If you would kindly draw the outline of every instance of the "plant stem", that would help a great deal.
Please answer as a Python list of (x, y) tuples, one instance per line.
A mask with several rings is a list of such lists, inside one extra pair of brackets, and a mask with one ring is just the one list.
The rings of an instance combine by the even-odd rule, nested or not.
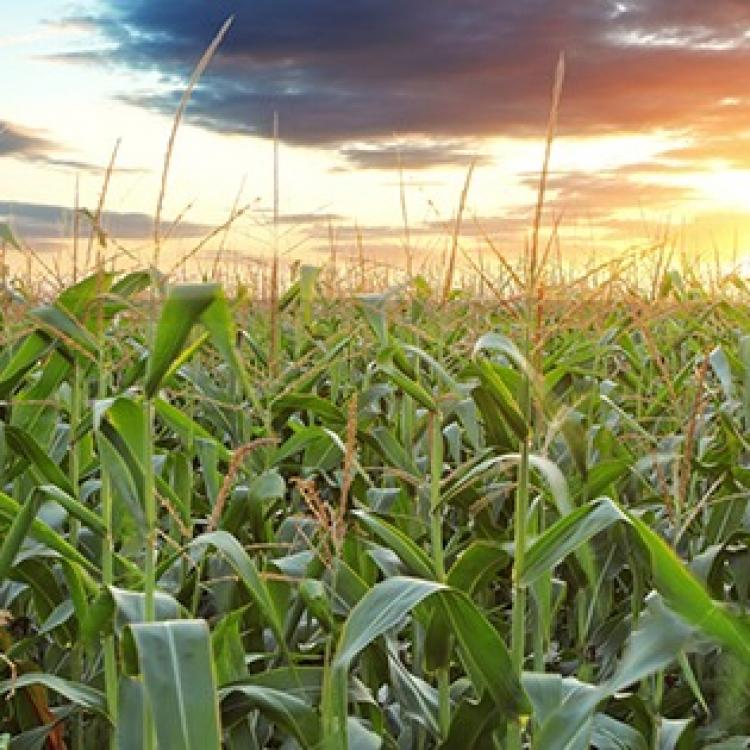
[[(76, 435), (81, 419), (81, 391), (83, 387), (80, 362), (75, 357), (73, 365), (73, 377), (71, 387), (70, 416), (70, 438), (69, 469), (70, 481), (74, 494), (74, 499), (79, 500), (80, 467), (78, 445)], [(75, 643), (71, 651), (71, 678), (73, 682), (81, 682), (83, 674), (83, 652), (80, 643)], [(74, 750), (83, 750), (83, 716), (79, 713), (72, 722), (72, 746)], [(69, 536), (71, 545), (77, 548), (80, 529), (80, 521), (72, 517), (69, 522)]]
[(445, 581), (445, 572), (442, 527), (442, 514), (440, 490), (440, 486), (443, 464), (443, 439), (439, 415), (432, 412), (429, 416), (430, 455), (430, 508), (431, 530), (431, 542), (433, 559), (438, 580)]
[[(144, 562), (144, 622), (153, 622), (155, 618), (155, 594), (156, 584), (155, 557), (157, 553), (157, 514), (153, 468), (154, 411), (152, 398), (144, 390), (143, 399), (143, 454), (142, 458), (144, 478), (143, 487), (143, 503), (146, 532)], [(151, 269), (151, 281), (149, 291), (149, 319), (147, 340), (150, 356), (155, 357), (156, 329), (158, 316), (157, 305), (161, 293), (160, 280), (158, 274), (158, 211), (157, 213), (154, 262)], [(143, 738), (144, 750), (153, 750), (155, 746), (155, 731), (151, 706), (149, 700), (144, 700), (143, 711)], [(166, 180), (166, 167), (163, 180)]]
[[(429, 416), (430, 460), (430, 520), (432, 553), (437, 578), (441, 583), (446, 580), (443, 544), (442, 515), (440, 485), (443, 466), (443, 438), (439, 413), (433, 411)], [(450, 724), (451, 713), (450, 698), (450, 681), (449, 666), (438, 669), (438, 697), (439, 703), (438, 718), (441, 734), (443, 738), (447, 737)]]
[[(154, 416), (152, 399), (144, 397), (144, 434), (143, 438), (144, 448), (143, 464), (144, 476), (144, 511), (146, 527), (146, 537), (144, 567), (144, 622), (153, 622), (155, 618), (155, 591), (156, 587), (155, 570), (156, 540), (156, 522), (157, 518), (152, 455), (153, 423)], [(149, 703), (147, 700), (144, 704), (144, 750), (152, 750), (155, 746), (153, 719)]]
[[(102, 515), (106, 531), (106, 535), (102, 547), (102, 575), (104, 587), (109, 587), (114, 583), (112, 549), (113, 542), (112, 525), (112, 496), (110, 478), (103, 469), (101, 492)], [(112, 721), (112, 726), (117, 727), (118, 699), (118, 682), (117, 665), (114, 635), (107, 635), (104, 639), (104, 669), (107, 709)], [(110, 746), (114, 749), (115, 743), (115, 734), (112, 730)]]
[[(521, 444), (520, 461), (518, 476), (518, 483), (515, 500), (513, 591), (511, 635), (511, 661), (514, 673), (520, 677), (523, 669), (525, 650), (526, 609), (527, 590), (520, 582), (520, 577), (525, 561), (526, 537), (526, 523), (528, 511), (529, 491), (529, 442), (526, 438)], [(509, 748), (521, 748), (520, 726), (514, 723), (510, 727)]]
[[(101, 551), (102, 583), (106, 588), (114, 584), (113, 554), (114, 540), (112, 525), (113, 517), (112, 487), (108, 469), (105, 464), (101, 464), (100, 471), (101, 488), (100, 492), (101, 514), (105, 532)], [(118, 675), (114, 635), (106, 635), (103, 642), (104, 674), (107, 709), (112, 721), (109, 737), (109, 746), (114, 750), (116, 743), (116, 734), (114, 729), (117, 725), (118, 701)], [(102, 400), (107, 397), (108, 381), (106, 363), (106, 347), (104, 325), (104, 302), (100, 299), (99, 322), (99, 351), (97, 399)], [(99, 274), (103, 270), (99, 267)]]
[(153, 423), (153, 405), (151, 399), (145, 399), (144, 404), (144, 509), (146, 528), (146, 547), (144, 565), (145, 622), (153, 622), (155, 615), (155, 607), (154, 603), (156, 583), (155, 576), (156, 532), (156, 518), (157, 518), (152, 455)]

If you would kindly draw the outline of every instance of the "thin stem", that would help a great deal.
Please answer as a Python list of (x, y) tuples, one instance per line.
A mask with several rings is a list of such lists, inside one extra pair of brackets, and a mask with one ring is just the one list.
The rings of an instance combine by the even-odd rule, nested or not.
[[(527, 432), (520, 445), (520, 461), (514, 511), (514, 545), (513, 592), (511, 634), (511, 662), (515, 674), (520, 681), (523, 670), (526, 646), (526, 620), (527, 590), (520, 580), (525, 560), (529, 506), (529, 457), (534, 429), (534, 414), (529, 370), (523, 376), (521, 391), (521, 405)], [(557, 65), (545, 145), (544, 159), (540, 178), (530, 246), (525, 249), (525, 279), (524, 342), (523, 355), (533, 369), (537, 364), (538, 353), (537, 342), (540, 279), (539, 254), (539, 239), (552, 145), (555, 133), (565, 67), (562, 53)], [(509, 725), (507, 746), (512, 750), (519, 750), (522, 745), (522, 728), (520, 723), (514, 722)]]
[(520, 583), (520, 573), (525, 563), (526, 533), (526, 520), (528, 512), (528, 500), (529, 448), (528, 441), (522, 441), (518, 483), (515, 502), (513, 596), (512, 638), (511, 649), (512, 664), (516, 673), (520, 675), (523, 665), (525, 650), (525, 621), (526, 587)]
[[(146, 535), (144, 569), (144, 622), (153, 622), (155, 618), (155, 591), (156, 587), (155, 570), (155, 556), (157, 551), (156, 540), (156, 526), (157, 518), (152, 455), (153, 421), (154, 416), (152, 399), (144, 397), (144, 434), (143, 438), (144, 446), (144, 511), (146, 527)], [(143, 736), (144, 750), (152, 750), (155, 746), (155, 740), (153, 718), (149, 702), (144, 703), (144, 732)]]
[[(440, 486), (443, 467), (443, 438), (439, 413), (432, 412), (429, 417), (430, 455), (430, 520), (432, 553), (437, 579), (442, 582), (446, 580), (443, 544), (442, 513)], [(438, 719), (442, 737), (446, 738), (449, 730), (451, 714), (450, 695), (450, 681), (449, 666), (438, 669)]]
[(430, 508), (431, 530), (431, 542), (433, 559), (438, 580), (445, 581), (445, 571), (442, 526), (442, 516), (440, 487), (443, 465), (443, 439), (439, 415), (431, 412), (429, 419), (430, 451)]
[[(76, 500), (79, 493), (80, 471), (78, 445), (76, 435), (81, 419), (81, 404), (82, 376), (80, 363), (76, 357), (73, 364), (73, 376), (71, 388), (70, 417), (70, 440), (69, 469), (70, 481)], [(71, 652), (71, 678), (73, 682), (81, 682), (83, 674), (83, 651), (80, 643), (75, 643)], [(76, 750), (83, 750), (83, 718), (80, 714), (74, 718), (72, 725), (72, 747)], [(77, 547), (80, 530), (80, 521), (72, 517), (69, 522), (71, 546)]]
[(156, 585), (155, 574), (156, 532), (156, 519), (157, 519), (152, 457), (153, 417), (153, 405), (151, 399), (145, 399), (144, 404), (144, 509), (147, 536), (144, 566), (145, 622), (152, 622), (155, 617), (155, 606), (154, 602)]
[[(102, 520), (105, 530), (105, 537), (102, 544), (101, 553), (102, 581), (104, 586), (108, 587), (114, 584), (113, 550), (114, 542), (112, 525), (113, 519), (113, 500), (111, 482), (107, 465), (102, 463), (100, 467), (101, 488), (100, 495)], [(117, 725), (118, 703), (118, 672), (114, 636), (110, 634), (104, 637), (103, 647), (105, 691), (108, 712), (112, 721), (109, 737), (109, 745), (112, 750), (116, 747), (116, 734), (114, 729)], [(108, 372), (106, 360), (106, 344), (103, 291), (103, 263), (100, 257), (97, 264), (97, 272), (99, 276), (99, 319), (98, 323), (99, 347), (97, 399), (102, 400), (106, 398), (108, 389)]]
[[(102, 574), (104, 586), (109, 588), (114, 582), (112, 548), (113, 543), (112, 526), (112, 496), (110, 478), (103, 469), (101, 491), (102, 517), (106, 531), (106, 535), (102, 548)], [(107, 635), (104, 639), (104, 665), (105, 687), (108, 712), (112, 720), (112, 727), (117, 726), (118, 692), (118, 682), (117, 665), (114, 635)], [(111, 735), (111, 748), (115, 746), (114, 730)]]

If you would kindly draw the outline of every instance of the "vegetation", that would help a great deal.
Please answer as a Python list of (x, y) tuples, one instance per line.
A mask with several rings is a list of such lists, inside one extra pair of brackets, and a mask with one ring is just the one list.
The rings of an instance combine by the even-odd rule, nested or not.
[[(472, 171), (467, 174), (442, 278), (425, 279), (408, 272), (405, 284), (367, 295), (363, 256), (355, 280), (305, 265), (282, 296), (276, 244), (269, 295), (253, 295), (240, 286), (229, 300), (218, 283), (172, 285), (159, 273), (160, 217), (174, 137), (192, 90), (229, 26), (227, 22), (197, 66), (174, 120), (157, 207), (152, 269), (123, 274), (106, 271), (100, 222), (112, 161), (96, 213), (86, 212), (98, 247), (94, 273), (47, 298), (10, 286), (3, 264), (0, 389), (0, 748), (238, 749), (243, 748), (476, 748), (724, 750), (750, 747), (750, 505), (750, 291), (738, 274), (676, 272), (665, 243), (571, 277), (549, 261), (556, 234), (543, 249), (539, 227), (563, 70), (558, 68), (534, 226), (521, 269), (496, 254), (497, 267), (472, 265), (484, 296), (455, 291), (460, 227)], [(0, 226), (0, 249), (17, 241)]]
[(489, 301), (429, 288), (424, 279), (389, 293), (328, 302), (318, 292), (331, 278), (304, 266), (293, 286), (270, 308), (239, 293), (230, 303), (215, 284), (165, 286), (151, 273), (94, 273), (40, 306), (6, 296), (0, 369), (0, 610), (0, 730), (12, 747), (229, 748), (276, 747), (462, 747), (615, 748), (747, 747), (750, 736), (748, 681), (750, 662), (748, 517), (750, 406), (750, 321), (743, 282), (733, 275), (711, 293), (694, 279), (663, 271), (648, 292), (638, 292), (612, 271), (605, 283), (555, 289), (543, 279)]

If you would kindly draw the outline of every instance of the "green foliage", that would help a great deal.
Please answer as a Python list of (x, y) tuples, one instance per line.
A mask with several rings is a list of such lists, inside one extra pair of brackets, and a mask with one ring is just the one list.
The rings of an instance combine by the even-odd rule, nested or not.
[(511, 306), (487, 305), (458, 295), (437, 307), (423, 283), (412, 298), (402, 289), (352, 302), (327, 302), (317, 294), (325, 274), (307, 266), (274, 311), (227, 297), (217, 284), (166, 287), (161, 303), (149, 273), (95, 275), (6, 321), (0, 361), (0, 746), (27, 747), (293, 748), (632, 748), (745, 747), (750, 736), (750, 527), (750, 319), (743, 304), (729, 299), (694, 310), (689, 300), (707, 300), (703, 288), (666, 273), (651, 298), (591, 303), (575, 324), (562, 315), (565, 300), (541, 300), (535, 324)]

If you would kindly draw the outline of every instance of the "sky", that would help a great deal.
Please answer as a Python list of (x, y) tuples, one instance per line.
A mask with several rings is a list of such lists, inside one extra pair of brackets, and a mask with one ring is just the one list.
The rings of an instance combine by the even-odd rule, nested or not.
[[(474, 163), (461, 229), (461, 247), (474, 254), (490, 243), (501, 253), (518, 253), (531, 227), (556, 63), (564, 52), (565, 76), (544, 217), (545, 227), (559, 226), (560, 252), (570, 258), (617, 252), (666, 237), (683, 251), (696, 254), (750, 250), (750, 6), (746, 0), (524, 0), (157, 0), (39, 0), (7, 4), (0, 39), (0, 64), (7, 80), (0, 106), (0, 218), (43, 261), (70, 264), (75, 205), (95, 211), (112, 151), (119, 144), (104, 207), (108, 253), (124, 247), (132, 260), (151, 259), (154, 214), (173, 117), (194, 66), (228, 16), (235, 19), (191, 99), (173, 151), (163, 211), (163, 233), (171, 236), (167, 260), (195, 251), (194, 260), (208, 264), (220, 248), (224, 259), (250, 263), (279, 244), (287, 257), (318, 263), (335, 250), (341, 258), (361, 251), (385, 264), (403, 266), (406, 246), (420, 263), (439, 264), (448, 242), (467, 172)], [(274, 184), (273, 113), (279, 121), (279, 230), (272, 228)], [(215, 233), (238, 205), (248, 207), (227, 232)]]

